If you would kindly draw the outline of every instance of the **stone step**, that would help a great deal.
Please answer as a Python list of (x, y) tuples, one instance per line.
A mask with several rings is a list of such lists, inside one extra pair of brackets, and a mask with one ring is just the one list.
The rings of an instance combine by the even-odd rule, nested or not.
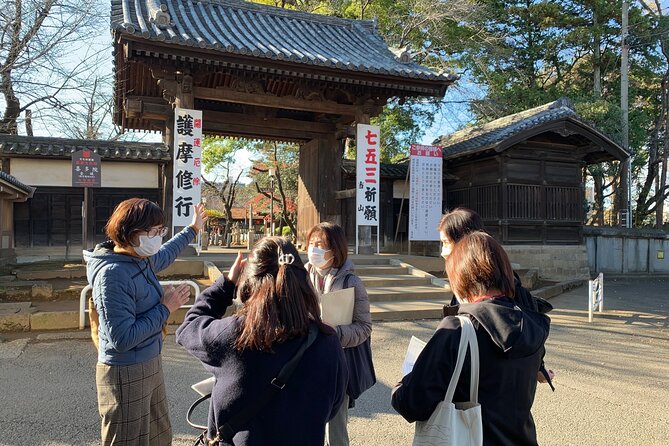
[(443, 305), (447, 302), (441, 300), (415, 300), (410, 302), (404, 301), (382, 301), (370, 303), (371, 316), (373, 321), (397, 321), (423, 319), (441, 319)]
[(380, 287), (371, 287), (367, 289), (370, 302), (374, 302), (393, 301), (393, 302), (402, 301), (412, 302), (416, 300), (439, 300), (445, 303), (450, 301), (452, 294), (450, 290), (433, 286), (413, 286), (401, 287), (384, 286)]
[(391, 275), (408, 275), (408, 270), (406, 267), (389, 265), (366, 265), (360, 266), (356, 264), (354, 271), (356, 275), (361, 276), (370, 276), (383, 277)]
[[(356, 271), (359, 267), (376, 266), (390, 266), (390, 257), (374, 256), (349, 256), (349, 259), (353, 262), (356, 267)], [(227, 258), (225, 259), (211, 260), (217, 267), (226, 269), (227, 270), (231, 267), (234, 261), (234, 258)], [(308, 260), (306, 253), (301, 253), (300, 257), (305, 264)]]
[(405, 274), (390, 274), (381, 276), (371, 275), (367, 275), (359, 276), (362, 280), (366, 287), (370, 288), (373, 287), (380, 287), (385, 286), (400, 287), (419, 286), (421, 285), (430, 286), (431, 282), (429, 278)]

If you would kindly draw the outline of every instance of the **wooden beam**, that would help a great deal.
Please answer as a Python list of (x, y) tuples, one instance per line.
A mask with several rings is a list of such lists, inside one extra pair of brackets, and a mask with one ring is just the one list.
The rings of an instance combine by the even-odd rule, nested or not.
[(308, 101), (299, 99), (292, 97), (280, 97), (268, 95), (259, 95), (250, 93), (213, 88), (201, 87), (194, 87), (193, 90), (194, 97), (202, 99), (266, 107), (278, 108), (341, 115), (347, 115), (354, 116), (359, 113), (358, 107), (350, 105), (341, 104), (331, 101)]
[(354, 198), (356, 195), (356, 189), (354, 188), (352, 189), (342, 190), (334, 192), (334, 198), (338, 200), (340, 200), (350, 198)]
[(226, 122), (208, 121), (203, 116), (204, 126), (203, 132), (206, 134), (217, 134), (225, 136), (241, 137), (255, 139), (265, 139), (281, 141), (308, 141), (323, 137), (323, 133), (318, 133), (300, 130), (295, 130), (272, 128), (267, 128), (263, 129), (257, 126)]
[(172, 107), (161, 98), (146, 97), (140, 96), (127, 96), (124, 106), (124, 110), (128, 118), (133, 118), (150, 120), (165, 121), (172, 118)]
[(334, 124), (323, 123), (319, 122), (303, 121), (285, 118), (275, 118), (271, 117), (267, 118), (247, 114), (222, 112), (203, 110), (203, 118), (206, 127), (207, 122), (216, 122), (234, 125), (255, 126), (261, 132), (267, 129), (288, 130), (292, 130), (312, 133), (333, 134), (337, 131)]

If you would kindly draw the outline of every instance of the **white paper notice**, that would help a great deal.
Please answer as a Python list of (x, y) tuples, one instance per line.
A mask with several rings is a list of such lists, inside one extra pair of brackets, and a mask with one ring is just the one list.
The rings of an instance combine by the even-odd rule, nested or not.
[(202, 396), (208, 395), (212, 392), (215, 381), (215, 377), (213, 376), (191, 386), (192, 389)]
[(321, 296), (321, 317), (323, 322), (333, 327), (341, 325), (348, 325), (352, 323), (353, 312), (355, 296), (355, 288), (348, 288), (327, 293)]
[(404, 361), (402, 365), (402, 372), (404, 376), (411, 372), (417, 359), (427, 343), (419, 339), (412, 335)]

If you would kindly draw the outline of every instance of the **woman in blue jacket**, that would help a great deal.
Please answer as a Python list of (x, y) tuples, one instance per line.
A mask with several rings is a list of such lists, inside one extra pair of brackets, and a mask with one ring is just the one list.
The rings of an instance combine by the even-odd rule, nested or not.
[[(256, 244), (246, 267), (240, 253), (230, 271), (229, 277), (222, 276), (215, 284), (201, 293), (176, 333), (177, 342), (198, 359), (215, 378), (210, 404), (207, 436), (213, 445), (260, 446), (323, 446), (326, 424), (337, 412), (344, 398), (347, 381), (347, 371), (343, 351), (334, 330), (321, 322), (317, 296), (309, 283), (307, 273), (295, 247), (283, 237), (266, 237)], [(289, 380), (264, 404), (260, 404), (280, 371), (304, 343), (309, 331), (317, 331), (316, 339), (305, 351)], [(243, 305), (235, 315), (223, 317), (236, 294)], [(254, 414), (234, 423), (233, 419), (257, 406)], [(238, 425), (227, 430), (228, 423)]]
[(163, 341), (162, 329), (170, 314), (188, 301), (190, 294), (188, 286), (162, 288), (155, 273), (169, 266), (186, 246), (192, 242), (206, 219), (203, 206), (195, 205), (192, 223), (163, 245), (162, 240), (167, 233), (163, 210), (156, 204), (146, 199), (134, 198), (121, 202), (115, 209), (105, 228), (106, 233), (110, 240), (98, 245), (91, 251), (83, 251), (87, 265), (87, 278), (93, 289), (93, 300), (99, 316), (98, 338), (99, 342), (96, 381), (103, 445), (151, 445), (162, 446), (171, 444), (172, 434), (160, 355)]

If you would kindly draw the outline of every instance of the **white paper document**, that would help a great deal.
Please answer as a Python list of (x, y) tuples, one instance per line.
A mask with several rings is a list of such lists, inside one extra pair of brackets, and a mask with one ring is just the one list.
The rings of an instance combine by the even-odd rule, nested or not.
[(215, 377), (213, 376), (191, 386), (192, 389), (202, 396), (208, 395), (212, 392), (215, 381)]
[(418, 357), (427, 343), (414, 336), (412, 336), (408, 346), (407, 352), (404, 360), (402, 366), (402, 372), (404, 376), (411, 372)]
[(321, 295), (321, 317), (323, 322), (333, 327), (341, 325), (348, 325), (352, 323), (354, 303), (355, 299), (355, 288), (346, 288)]

